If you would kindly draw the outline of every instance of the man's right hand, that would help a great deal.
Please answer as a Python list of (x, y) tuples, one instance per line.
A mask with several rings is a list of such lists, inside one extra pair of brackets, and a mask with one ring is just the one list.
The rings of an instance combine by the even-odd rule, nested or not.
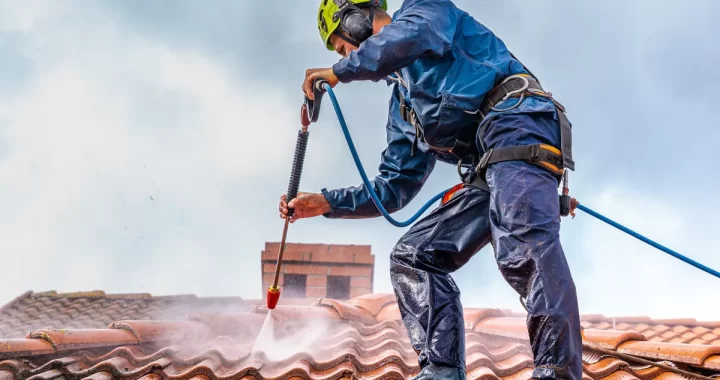
[(279, 208), (281, 218), (286, 219), (287, 217), (288, 209), (291, 208), (295, 210), (290, 222), (290, 223), (294, 223), (297, 219), (314, 217), (322, 215), (331, 211), (331, 206), (322, 193), (307, 193), (299, 192), (297, 197), (287, 204), (285, 194), (281, 196)]

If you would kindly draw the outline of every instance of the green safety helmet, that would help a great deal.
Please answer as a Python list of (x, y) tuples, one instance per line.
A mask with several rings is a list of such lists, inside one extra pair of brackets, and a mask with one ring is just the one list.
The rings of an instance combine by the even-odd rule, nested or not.
[[(374, 6), (379, 6), (385, 11), (387, 11), (387, 0), (321, 0), (318, 15), (318, 27), (322, 41), (330, 51), (334, 51), (334, 47), (329, 42), (330, 37), (340, 25), (344, 16), (349, 13), (360, 8)], [(364, 25), (345, 25), (362, 34), (369, 33)], [(351, 30), (346, 30), (350, 36), (356, 40), (351, 42), (357, 42), (357, 39)], [(365, 22), (370, 21), (367, 17), (363, 17)]]

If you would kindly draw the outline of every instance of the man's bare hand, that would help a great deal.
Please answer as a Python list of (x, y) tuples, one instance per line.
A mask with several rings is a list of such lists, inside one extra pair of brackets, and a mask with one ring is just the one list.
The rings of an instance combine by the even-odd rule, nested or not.
[(339, 80), (331, 68), (318, 68), (314, 69), (308, 69), (306, 72), (306, 76), (302, 88), (304, 93), (310, 100), (314, 100), (313, 83), (316, 79), (321, 78), (326, 80), (329, 84), (331, 88), (335, 87), (339, 81)]
[(331, 211), (331, 207), (329, 203), (326, 199), (323, 194), (317, 193), (306, 193), (300, 192), (297, 197), (288, 204), (286, 201), (287, 197), (284, 193), (281, 197), (279, 208), (281, 218), (286, 219), (289, 207), (290, 208), (294, 209), (294, 213), (289, 223), (294, 223), (297, 219), (314, 217), (322, 215)]

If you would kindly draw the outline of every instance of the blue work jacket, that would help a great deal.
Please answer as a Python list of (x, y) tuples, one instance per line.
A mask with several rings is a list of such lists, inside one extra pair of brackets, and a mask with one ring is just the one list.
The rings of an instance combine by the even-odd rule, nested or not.
[[(509, 75), (527, 73), (522, 64), (512, 57), (505, 44), (487, 28), (449, 0), (405, 0), (400, 9), (395, 12), (391, 23), (362, 43), (359, 48), (331, 67), (341, 83), (363, 80), (377, 81), (384, 80), (393, 87), (386, 129), (388, 146), (383, 152), (378, 175), (371, 181), (380, 200), (389, 213), (402, 209), (417, 195), (438, 161), (457, 164), (458, 158), (450, 152), (457, 139), (470, 139), (469, 143), (478, 144), (474, 137), (478, 127), (478, 111), (487, 93)], [(333, 210), (324, 216), (331, 218), (364, 218), (381, 216), (362, 183), (358, 186), (322, 191)], [(545, 98), (531, 97), (524, 100), (520, 106), (508, 112), (555, 112), (555, 106)], [(401, 98), (413, 108), (423, 129), (415, 151), (411, 154), (416, 135), (415, 127), (401, 118), (399, 103)], [(517, 99), (510, 99), (496, 107), (505, 108)], [(492, 117), (496, 113), (492, 112), (485, 119)]]

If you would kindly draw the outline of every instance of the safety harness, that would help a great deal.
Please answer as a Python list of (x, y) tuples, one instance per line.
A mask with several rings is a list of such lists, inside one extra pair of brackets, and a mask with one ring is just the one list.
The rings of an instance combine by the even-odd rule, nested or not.
[[(462, 180), (462, 185), (455, 186), (443, 199), (444, 202), (450, 199), (455, 192), (466, 185), (481, 188), (489, 192), (485, 177), (487, 169), (492, 164), (505, 161), (523, 160), (546, 170), (556, 176), (559, 185), (562, 178), (567, 175), (566, 170), (574, 170), (575, 166), (572, 156), (572, 136), (571, 125), (565, 113), (565, 107), (552, 97), (551, 93), (544, 91), (539, 82), (532, 74), (516, 74), (508, 77), (490, 91), (485, 98), (477, 112), (478, 116), (477, 122), (482, 125), (477, 135), (482, 139), (490, 122), (486, 117), (491, 111), (502, 112), (511, 110), (519, 106), (526, 97), (533, 96), (543, 97), (552, 101), (556, 108), (560, 126), (561, 140), (560, 149), (550, 145), (544, 144), (523, 145), (489, 149), (479, 159), (477, 154), (472, 152), (472, 141), (457, 140), (451, 151), (458, 159), (458, 172)], [(400, 110), (401, 118), (415, 127), (416, 137), (413, 143), (413, 154), (417, 146), (418, 137), (424, 141), (422, 128), (415, 112), (400, 95)], [(497, 108), (498, 105), (511, 99), (517, 99), (512, 105), (506, 108)], [(463, 173), (461, 169), (463, 163), (469, 161), (474, 168)]]

